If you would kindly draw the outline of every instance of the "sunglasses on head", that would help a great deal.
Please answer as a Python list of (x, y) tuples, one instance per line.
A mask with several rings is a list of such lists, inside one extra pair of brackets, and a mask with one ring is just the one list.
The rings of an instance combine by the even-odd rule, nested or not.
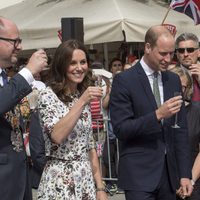
[(192, 48), (180, 48), (176, 49), (177, 52), (182, 54), (186, 52), (184, 51), (187, 51), (187, 53), (192, 53), (199, 48), (195, 48), (191, 47)]

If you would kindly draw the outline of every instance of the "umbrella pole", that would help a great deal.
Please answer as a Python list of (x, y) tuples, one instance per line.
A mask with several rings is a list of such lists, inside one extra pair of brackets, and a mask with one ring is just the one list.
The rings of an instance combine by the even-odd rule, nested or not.
[(103, 47), (104, 57), (104, 67), (107, 71), (108, 69), (108, 48), (107, 43), (103, 43)]
[(171, 10), (171, 9), (170, 5), (169, 7), (162, 22), (161, 25), (163, 25), (168, 15), (170, 10)]

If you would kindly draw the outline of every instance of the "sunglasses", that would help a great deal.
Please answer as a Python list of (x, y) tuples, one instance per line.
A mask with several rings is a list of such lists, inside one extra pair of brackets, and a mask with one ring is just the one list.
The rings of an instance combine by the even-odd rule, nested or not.
[(196, 50), (200, 48), (196, 48), (190, 47), (192, 48), (179, 48), (175, 50), (179, 52), (177, 53), (181, 53), (181, 54), (185, 53), (186, 50), (188, 54), (189, 53), (192, 53)]
[(17, 49), (18, 45), (21, 44), (22, 40), (23, 39), (18, 38), (14, 39), (8, 38), (0, 37), (0, 40), (9, 41), (7, 42), (13, 43), (15, 49)]

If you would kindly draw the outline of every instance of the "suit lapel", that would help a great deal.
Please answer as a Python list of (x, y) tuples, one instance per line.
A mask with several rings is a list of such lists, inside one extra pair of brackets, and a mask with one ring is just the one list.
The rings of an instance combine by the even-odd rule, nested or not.
[[(136, 68), (137, 71), (139, 76), (139, 80), (144, 89), (146, 95), (153, 108), (153, 109), (157, 109), (157, 105), (151, 88), (148, 78), (145, 73), (141, 65), (139, 63), (133, 68)], [(164, 102), (170, 98), (172, 97), (171, 94), (171, 85), (169, 81), (168, 74), (167, 72), (161, 72), (162, 76), (163, 90), (163, 98)]]
[(171, 98), (170, 94), (171, 86), (169, 81), (168, 80), (168, 76), (166, 72), (162, 72), (162, 78), (163, 88), (163, 92), (164, 98), (163, 96), (164, 102), (170, 98)]
[(154, 110), (158, 107), (157, 106), (154, 95), (153, 95), (152, 91), (148, 78), (145, 73), (141, 65), (139, 64), (136, 66), (134, 67), (136, 68), (139, 75), (139, 80), (141, 84), (142, 85), (146, 95), (149, 100), (150, 104), (152, 105), (152, 109)]

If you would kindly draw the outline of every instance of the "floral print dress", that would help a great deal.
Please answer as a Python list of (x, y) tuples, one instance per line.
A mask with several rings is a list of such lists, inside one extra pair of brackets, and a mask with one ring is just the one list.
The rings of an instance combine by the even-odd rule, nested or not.
[(61, 102), (49, 86), (48, 87), (40, 93), (38, 103), (38, 108), (45, 141), (45, 152), (48, 159), (47, 163), (44, 169), (38, 191), (38, 199), (41, 200), (95, 200), (96, 198), (95, 186), (88, 154), (91, 149), (95, 148), (95, 144), (92, 133), (91, 120), (91, 115), (89, 110), (89, 106), (85, 106), (77, 123), (67, 139), (60, 145), (53, 143), (50, 138), (54, 125), (69, 112), (71, 108), (81, 95), (78, 93), (72, 95), (72, 102), (65, 104)]

